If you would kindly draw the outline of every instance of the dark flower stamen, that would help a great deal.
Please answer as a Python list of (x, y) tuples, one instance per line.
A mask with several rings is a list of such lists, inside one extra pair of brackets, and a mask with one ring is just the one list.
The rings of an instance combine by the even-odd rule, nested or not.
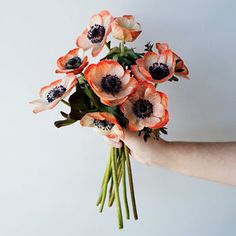
[(153, 112), (153, 106), (148, 100), (142, 99), (140, 99), (136, 101), (133, 105), (133, 111), (138, 118), (143, 119), (149, 117), (150, 117)]
[(92, 26), (88, 32), (87, 37), (93, 44), (102, 42), (103, 39), (105, 34), (105, 30), (104, 26), (103, 26), (96, 24)]
[(103, 130), (111, 130), (113, 128), (114, 124), (109, 122), (110, 121), (104, 120), (102, 120), (94, 119), (94, 122), (95, 126)]
[(54, 101), (56, 99), (60, 97), (65, 93), (66, 89), (64, 86), (60, 85), (58, 86), (57, 86), (48, 92), (47, 97), (47, 101), (50, 103)]
[(70, 59), (66, 62), (65, 67), (67, 69), (72, 69), (79, 68), (82, 63), (82, 61), (80, 57), (74, 57)]
[(119, 93), (119, 92), (121, 88), (121, 80), (115, 75), (111, 75), (110, 74), (106, 75), (106, 76), (102, 78), (101, 82), (101, 86), (104, 91), (109, 94), (115, 95), (115, 94)]
[(160, 80), (169, 75), (169, 69), (167, 65), (163, 63), (159, 63), (157, 62), (153, 64), (153, 65), (149, 67), (149, 71), (154, 80)]

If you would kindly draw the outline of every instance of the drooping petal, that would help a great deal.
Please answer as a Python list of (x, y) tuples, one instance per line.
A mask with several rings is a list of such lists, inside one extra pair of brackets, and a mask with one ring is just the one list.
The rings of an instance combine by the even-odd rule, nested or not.
[[(124, 137), (124, 133), (122, 128), (113, 114), (106, 112), (95, 112), (91, 113), (88, 113), (84, 116), (82, 118), (79, 123), (83, 126), (90, 127), (94, 127), (102, 134), (110, 138), (118, 141), (119, 139), (123, 139)], [(106, 121), (108, 126), (106, 128), (106, 125), (98, 125), (100, 121)]]
[[(33, 111), (35, 113), (37, 113), (46, 110), (52, 109), (64, 98), (69, 94), (78, 81), (77, 80), (76, 76), (74, 74), (70, 74), (68, 75), (62, 79), (57, 79), (59, 80), (54, 81), (48, 85), (41, 88), (39, 93), (40, 97), (40, 99), (35, 100), (30, 103), (36, 105), (36, 106)], [(56, 86), (64, 86), (62, 87), (66, 90), (58, 97), (59, 96), (52, 97), (51, 102), (48, 98), (48, 94), (54, 90), (59, 88)]]
[(34, 107), (33, 112), (34, 113), (36, 114), (45, 110), (48, 110), (48, 104), (46, 103), (41, 99), (36, 99), (38, 100), (34, 100), (29, 103), (35, 105), (35, 109)]

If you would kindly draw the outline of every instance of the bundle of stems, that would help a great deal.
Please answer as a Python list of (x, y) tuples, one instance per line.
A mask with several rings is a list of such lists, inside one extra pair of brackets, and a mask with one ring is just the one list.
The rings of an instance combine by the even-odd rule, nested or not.
[(106, 199), (107, 197), (107, 202), (109, 207), (111, 207), (115, 200), (118, 222), (118, 228), (121, 229), (123, 228), (123, 217), (121, 204), (120, 191), (120, 185), (122, 181), (123, 197), (124, 205), (125, 209), (126, 219), (130, 219), (130, 214), (127, 193), (126, 174), (128, 175), (130, 194), (133, 212), (134, 219), (137, 220), (138, 218), (137, 210), (136, 206), (133, 181), (130, 159), (128, 147), (124, 143), (121, 148), (110, 147), (110, 154), (108, 162), (105, 170), (103, 179), (101, 187), (101, 191), (96, 205), (100, 207), (100, 212), (104, 211), (103, 210)]

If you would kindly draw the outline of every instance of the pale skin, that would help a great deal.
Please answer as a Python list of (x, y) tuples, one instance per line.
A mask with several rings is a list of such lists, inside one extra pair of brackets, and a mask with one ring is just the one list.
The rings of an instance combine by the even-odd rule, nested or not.
[[(138, 136), (136, 132), (125, 131), (125, 137), (122, 141), (129, 147), (131, 156), (136, 160), (143, 164), (162, 167), (190, 176), (217, 182), (236, 186), (236, 142), (173, 142), (162, 140), (164, 139), (155, 140), (151, 138), (145, 143), (142, 137)], [(112, 143), (113, 146), (119, 147), (121, 146), (121, 142), (119, 143)]]

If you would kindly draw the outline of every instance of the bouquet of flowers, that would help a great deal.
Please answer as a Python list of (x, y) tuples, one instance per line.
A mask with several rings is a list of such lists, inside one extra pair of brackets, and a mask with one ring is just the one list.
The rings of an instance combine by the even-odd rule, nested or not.
[[(132, 42), (141, 34), (141, 27), (133, 15), (125, 15), (121, 17), (113, 17), (108, 11), (104, 10), (92, 16), (88, 25), (76, 41), (76, 47), (58, 59), (56, 73), (65, 74), (65, 77), (56, 80), (40, 89), (39, 94), (40, 98), (31, 102), (35, 107), (32, 112), (36, 113), (51, 109), (61, 102), (70, 107), (70, 113), (62, 112), (63, 119), (55, 122), (55, 126), (59, 128), (79, 121), (82, 126), (95, 128), (103, 135), (109, 138), (112, 142), (117, 143), (124, 140), (124, 128), (134, 132), (138, 135), (143, 134), (145, 143), (150, 136), (158, 139), (161, 133), (167, 134), (166, 125), (169, 119), (167, 108), (168, 99), (166, 94), (157, 90), (158, 84), (170, 81), (178, 81), (179, 77), (188, 79), (188, 70), (183, 60), (169, 48), (168, 43), (155, 43), (156, 50), (150, 42), (145, 45), (144, 52), (140, 53), (126, 46), (126, 42)], [(134, 219), (138, 219), (130, 160), (128, 147), (124, 143), (121, 148), (111, 147), (108, 161), (105, 171), (97, 204), (102, 212), (107, 197), (109, 207), (115, 202), (118, 219), (118, 227), (123, 229), (123, 220), (120, 193), (120, 188), (122, 188), (126, 219), (130, 218), (126, 178), (128, 179)], [(108, 52), (97, 64), (89, 64), (87, 51), (91, 49), (92, 56), (96, 57), (106, 45)], [(119, 45), (113, 47), (107, 39), (110, 34), (116, 39), (120, 41)], [(64, 99), (70, 94), (69, 99)]]

